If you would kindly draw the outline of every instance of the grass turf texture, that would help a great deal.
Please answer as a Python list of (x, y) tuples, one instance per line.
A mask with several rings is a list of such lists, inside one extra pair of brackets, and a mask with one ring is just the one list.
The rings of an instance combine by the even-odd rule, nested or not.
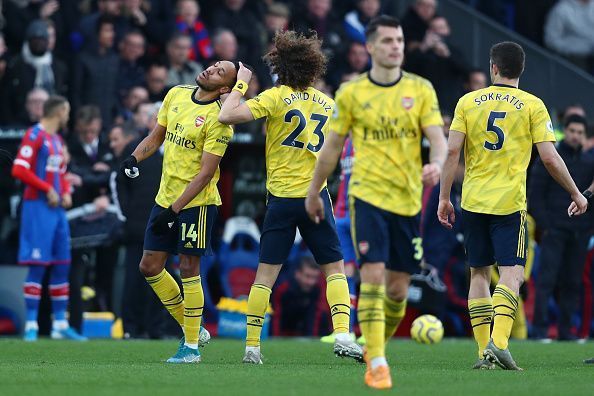
[[(44, 340), (34, 343), (26, 343), (16, 339), (0, 339), (0, 395), (148, 395), (159, 394), (171, 396), (186, 395), (239, 395), (243, 396), (290, 395), (308, 396), (319, 395), (356, 395), (377, 393), (363, 386), (364, 366), (351, 360), (335, 358), (331, 352), (332, 346), (311, 340), (280, 340), (266, 341), (263, 345), (265, 364), (260, 366), (240, 364), (243, 353), (243, 342), (232, 340), (214, 339), (203, 351), (203, 362), (197, 365), (167, 365), (163, 361), (176, 351), (177, 341), (93, 341), (86, 343)], [(499, 395), (594, 395), (594, 365), (582, 364), (583, 359), (594, 356), (594, 344), (556, 343), (546, 345), (530, 342), (512, 342), (511, 349), (516, 360), (527, 371), (513, 372), (500, 370), (476, 371), (470, 369), (476, 355), (474, 342), (450, 340), (431, 346), (419, 345), (411, 341), (397, 340), (389, 343), (388, 352), (395, 386), (393, 391), (399, 395), (474, 395), (484, 393)]]

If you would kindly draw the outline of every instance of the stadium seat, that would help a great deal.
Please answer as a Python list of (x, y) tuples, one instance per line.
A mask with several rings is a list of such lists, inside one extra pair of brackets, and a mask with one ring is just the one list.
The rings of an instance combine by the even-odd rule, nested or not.
[(221, 269), (221, 285), (225, 296), (235, 298), (248, 295), (252, 284), (255, 278), (256, 272), (259, 262), (259, 243), (260, 233), (256, 224), (251, 218), (245, 217), (233, 217), (226, 221), (219, 253), (219, 258)]

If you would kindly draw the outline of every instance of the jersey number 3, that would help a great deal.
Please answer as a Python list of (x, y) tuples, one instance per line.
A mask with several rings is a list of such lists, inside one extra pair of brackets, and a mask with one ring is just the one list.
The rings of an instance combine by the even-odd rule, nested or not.
[[(298, 123), (294, 130), (285, 138), (281, 144), (284, 146), (292, 147), (300, 149), (304, 147), (304, 143), (297, 140), (298, 136), (300, 135), (307, 125), (307, 121), (302, 112), (296, 109), (292, 109), (285, 114), (284, 121), (287, 123), (291, 123), (294, 118), (298, 118)], [(311, 114), (311, 121), (316, 121), (317, 123), (313, 133), (319, 137), (318, 144), (314, 146), (309, 142), (307, 146), (307, 149), (313, 152), (318, 152), (321, 148), (324, 142), (324, 136), (322, 129), (327, 121), (329, 116), (313, 113), (315, 114)]]
[(494, 124), (497, 119), (504, 119), (506, 116), (506, 112), (502, 112), (492, 111), (489, 115), (487, 127), (487, 132), (491, 132), (497, 135), (497, 140), (494, 144), (487, 140), (484, 143), (484, 147), (489, 150), (495, 151), (500, 150), (503, 146), (505, 138), (504, 131), (498, 126)]

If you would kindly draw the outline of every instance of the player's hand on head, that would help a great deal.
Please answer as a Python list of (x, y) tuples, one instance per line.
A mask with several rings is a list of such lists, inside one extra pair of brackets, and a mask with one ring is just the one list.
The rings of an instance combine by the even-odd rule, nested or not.
[(325, 215), (324, 210), (324, 204), (322, 198), (318, 195), (312, 196), (308, 195), (305, 201), (305, 207), (309, 218), (314, 222), (318, 224), (323, 220)]
[(50, 187), (46, 194), (47, 199), (49, 207), (56, 207), (58, 206), (60, 197), (53, 187)]
[(165, 235), (170, 232), (173, 227), (177, 221), (178, 217), (178, 214), (174, 212), (171, 206), (157, 215), (154, 220), (151, 226), (152, 231), (157, 235)]
[(131, 155), (123, 161), (121, 162), (120, 167), (120, 172), (125, 176), (129, 178), (135, 178), (139, 176), (139, 171), (137, 167), (137, 162), (136, 158), (132, 155)]
[(66, 209), (68, 209), (72, 207), (72, 198), (70, 194), (66, 193), (67, 194), (63, 194), (61, 200), (61, 206)]
[(449, 200), (440, 200), (439, 202), (438, 209), (437, 213), (438, 219), (441, 225), (448, 229), (452, 229), (455, 222), (455, 212), (454, 208), (452, 204)]
[(239, 69), (237, 73), (237, 80), (241, 80), (246, 82), (249, 83), (251, 79), (252, 75), (252, 71), (245, 67), (242, 62), (239, 62)]
[(431, 187), (435, 186), (439, 182), (441, 174), (441, 168), (438, 164), (430, 163), (431, 164), (426, 164), (423, 168), (422, 174), (422, 178), (423, 184), (427, 187)]

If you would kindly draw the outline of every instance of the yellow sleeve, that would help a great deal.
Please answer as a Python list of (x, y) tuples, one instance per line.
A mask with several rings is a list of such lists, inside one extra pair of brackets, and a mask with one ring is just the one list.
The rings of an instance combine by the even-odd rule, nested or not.
[(530, 118), (530, 128), (533, 144), (548, 141), (555, 142), (556, 140), (552, 122), (544, 103), (539, 99), (535, 104), (534, 108), (531, 109)]
[(175, 88), (171, 88), (166, 95), (160, 108), (158, 113), (157, 120), (158, 124), (164, 127), (167, 127), (167, 115), (171, 99), (174, 95), (174, 92)]
[(467, 126), (466, 119), (464, 113), (464, 97), (458, 100), (458, 102), (456, 106), (453, 119), (451, 123), (450, 130), (454, 130), (466, 134), (467, 132)]
[(233, 130), (231, 126), (223, 124), (215, 120), (212, 125), (208, 128), (206, 139), (205, 139), (203, 151), (222, 157), (225, 153), (228, 146), (231, 141), (233, 134)]
[(421, 112), (420, 116), (421, 118), (421, 127), (424, 128), (430, 126), (443, 126), (443, 122), (437, 97), (434, 89), (430, 82), (427, 82), (427, 85), (423, 86), (423, 94)]
[(329, 129), (342, 136), (346, 136), (350, 130), (352, 122), (352, 116), (350, 95), (346, 91), (345, 89), (339, 89), (336, 94), (333, 114), (330, 122)]
[(262, 92), (255, 97), (246, 101), (245, 103), (249, 108), (255, 120), (264, 117), (268, 117), (274, 115), (276, 110), (278, 97), (277, 89), (272, 88)]

